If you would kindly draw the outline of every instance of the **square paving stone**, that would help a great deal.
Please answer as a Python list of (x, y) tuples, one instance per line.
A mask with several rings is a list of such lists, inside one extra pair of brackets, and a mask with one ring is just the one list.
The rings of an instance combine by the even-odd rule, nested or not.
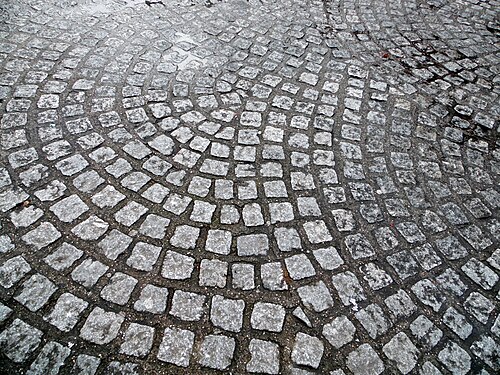
[(22, 240), (27, 244), (32, 246), (38, 250), (43, 248), (54, 242), (62, 236), (60, 232), (50, 223), (46, 222), (40, 223), (40, 225), (23, 236), (22, 235)]
[(44, 346), (26, 373), (27, 375), (48, 374), (55, 375), (59, 373), (59, 369), (63, 366), (66, 359), (71, 353), (71, 349), (60, 344), (55, 342), (51, 341)]
[(57, 203), (51, 206), (50, 209), (61, 221), (66, 222), (72, 222), (80, 216), (85, 212), (89, 210), (88, 206), (76, 195), (72, 195), (63, 199)]
[(192, 221), (210, 224), (212, 221), (212, 217), (216, 209), (216, 205), (210, 204), (211, 203), (196, 200), (194, 203), (190, 218)]
[(173, 235), (170, 240), (170, 244), (173, 246), (184, 249), (194, 249), (196, 245), (197, 240), (200, 234), (200, 229), (198, 228), (186, 225), (181, 225), (176, 227)]
[(234, 185), (233, 181), (219, 179), (215, 181), (215, 188), (214, 195), (216, 199), (223, 199), (225, 200), (232, 199), (234, 195), (233, 191), (234, 187)]
[[(172, 169), (172, 165), (166, 161), (155, 155), (149, 158), (143, 165), (144, 170), (148, 171), (158, 176), (162, 176), (166, 174), (168, 170)], [(130, 190), (138, 191), (141, 187), (145, 185), (145, 182), (150, 181), (149, 177), (147, 178), (142, 178), (138, 184), (134, 184), (133, 188)]]
[(262, 213), (261, 206), (255, 202), (250, 204), (246, 204), (243, 208), (242, 213), (243, 220), (246, 226), (250, 227), (259, 226), (264, 224), (264, 219)]
[(165, 198), (166, 198), (170, 191), (168, 188), (158, 183), (152, 185), (144, 191), (141, 195), (143, 197), (154, 203), (161, 204)]
[(246, 366), (246, 370), (251, 373), (279, 374), (280, 365), (279, 358), (280, 353), (278, 345), (272, 342), (258, 339), (251, 339), (249, 346), (249, 351), (251, 355), (251, 359)]
[(151, 180), (151, 178), (145, 174), (141, 172), (132, 172), (126, 176), (122, 179), (121, 180), (120, 185), (132, 191), (136, 192), (138, 191)]
[(76, 374), (81, 375), (93, 375), (97, 372), (97, 368), (98, 368), (101, 361), (99, 358), (83, 354), (80, 354), (76, 359), (75, 363), (71, 371)]
[(267, 198), (285, 198), (289, 197), (287, 192), (286, 187), (283, 181), (266, 181), (268, 182), (264, 182), (263, 187), (264, 185), (265, 194)]
[(383, 363), (373, 348), (368, 344), (361, 344), (357, 349), (353, 351), (348, 355), (346, 363), (348, 368), (351, 370), (354, 375), (379, 375), (384, 371), (384, 367)]
[(399, 290), (398, 292), (386, 298), (384, 301), (391, 313), (393, 320), (401, 318), (411, 316), (415, 312), (417, 308), (413, 302), (408, 294), (403, 290)]
[(498, 345), (495, 340), (491, 337), (486, 335), (482, 335), (479, 339), (472, 344), (471, 349), (472, 353), (493, 369), (493, 370), (498, 372), (500, 365), (498, 361), (500, 350)]
[(167, 279), (181, 280), (190, 278), (194, 268), (195, 259), (191, 257), (172, 251), (167, 251), (165, 254), (164, 261), (161, 273), (162, 276)]
[(494, 303), (485, 297), (480, 293), (473, 291), (467, 298), (463, 305), (466, 311), (470, 314), (480, 322), (486, 324), (489, 319), (489, 317), (494, 308)]
[(114, 260), (122, 253), (126, 251), (133, 239), (129, 236), (123, 233), (116, 229), (112, 229), (105, 238), (99, 242), (98, 246), (103, 254), (109, 259)]
[(381, 335), (385, 334), (390, 327), (390, 323), (384, 314), (380, 306), (374, 303), (355, 313), (356, 318), (366, 330), (368, 332), (369, 336), (375, 339)]
[(353, 304), (353, 305), (366, 299), (363, 289), (360, 284), (355, 274), (349, 271), (348, 271), (332, 276), (332, 282), (338, 293), (342, 303), (346, 306)]
[(336, 248), (332, 247), (322, 248), (313, 250), (313, 254), (316, 260), (320, 265), (324, 269), (330, 271), (335, 269), (341, 266), (344, 262), (344, 261), (339, 254)]
[(232, 284), (233, 288), (245, 290), (250, 290), (255, 288), (255, 282), (254, 265), (252, 264), (241, 263), (237, 263), (232, 265)]
[(22, 304), (31, 311), (36, 311), (43, 307), (47, 302), (48, 300), (57, 289), (53, 282), (44, 276), (36, 273), (23, 283), (21, 292), (15, 297), (16, 301)]
[(111, 302), (121, 305), (125, 305), (128, 301), (138, 281), (134, 278), (130, 276), (120, 272), (116, 272), (111, 278), (109, 282), (101, 291), (100, 296), (104, 299)]
[(419, 341), (421, 345), (425, 348), (430, 349), (434, 347), (439, 342), (443, 335), (443, 332), (432, 323), (428, 318), (423, 315), (419, 315), (410, 325), (410, 329), (412, 333)]
[(352, 323), (347, 317), (343, 315), (333, 319), (330, 323), (324, 325), (323, 327), (322, 334), (335, 349), (338, 349), (352, 341), (354, 337), (356, 330), (355, 326)]
[(267, 255), (269, 248), (269, 242), (267, 236), (264, 234), (253, 234), (251, 235), (245, 235), (237, 237), (237, 252), (239, 256), (254, 256)]
[(227, 275), (228, 269), (228, 263), (214, 259), (215, 260), (203, 259), (200, 264), (199, 285), (204, 286), (224, 288), (226, 284)]
[(472, 333), (473, 327), (468, 323), (467, 319), (454, 308), (450, 307), (444, 312), (442, 319), (443, 323), (446, 325), (463, 340), (464, 340)]
[(127, 227), (129, 227), (140, 219), (148, 210), (146, 207), (134, 201), (132, 201), (118, 211), (114, 216), (117, 222)]
[(31, 270), (31, 267), (22, 256), (16, 256), (5, 261), (0, 267), (0, 285), (4, 288), (10, 288), (16, 284), (23, 277)]
[(325, 310), (333, 306), (333, 300), (331, 295), (327, 287), (323, 281), (316, 282), (318, 283), (303, 286), (299, 287), (297, 291), (302, 302), (306, 307), (311, 309), (316, 312), (320, 312)]
[(43, 318), (45, 320), (56, 327), (61, 331), (68, 332), (76, 325), (82, 313), (88, 306), (89, 303), (69, 293), (63, 293), (58, 299), (54, 307), (50, 313)]
[(472, 280), (484, 289), (489, 290), (495, 286), (498, 281), (499, 277), (493, 270), (475, 258), (471, 258), (468, 262), (461, 267), (461, 270)]
[(11, 212), (10, 218), (15, 227), (27, 227), (35, 223), (39, 219), (43, 216), (43, 210), (42, 210), (33, 206), (29, 206), (18, 212)]
[(253, 329), (270, 331), (271, 332), (281, 332), (283, 327), (284, 320), (286, 315), (285, 309), (281, 306), (276, 304), (261, 302), (257, 302), (254, 306), (252, 311), (251, 318), (251, 325)]
[(342, 209), (338, 209), (336, 210), (332, 210), (332, 214), (336, 225), (338, 230), (342, 232), (346, 232), (354, 230), (356, 228), (355, 221), (353, 214), (351, 211)]
[(74, 234), (79, 238), (83, 240), (96, 240), (100, 237), (106, 232), (109, 227), (109, 224), (100, 218), (94, 215), (90, 216), (90, 217), (74, 227), (71, 231)]
[(431, 280), (427, 279), (423, 279), (414, 284), (411, 288), (413, 292), (422, 303), (432, 308), (436, 312), (438, 312), (445, 301), (446, 297), (435, 285)]
[(23, 202), (30, 197), (29, 195), (19, 188), (15, 189), (10, 189), (0, 192), (0, 212), (6, 212), (13, 208), (18, 204)]
[(86, 193), (90, 193), (93, 191), (105, 181), (96, 171), (90, 171), (83, 173), (73, 179), (73, 185), (79, 190)]
[(404, 250), (389, 256), (386, 258), (388, 262), (393, 268), (400, 278), (403, 280), (416, 274), (419, 272), (419, 267), (417, 263), (412, 256), (409, 251)]
[(96, 260), (95, 261), (90, 258), (88, 258), (81, 263), (72, 271), (71, 276), (73, 280), (88, 288), (89, 288), (96, 284), (99, 279), (106, 273), (109, 267)]
[(142, 290), (140, 295), (138, 299), (134, 304), (134, 309), (137, 311), (149, 312), (155, 314), (160, 314), (165, 311), (168, 295), (168, 289), (148, 284)]
[(163, 339), (160, 345), (157, 357), (159, 360), (177, 365), (183, 367), (188, 367), (189, 365), (192, 352), (195, 334), (190, 331), (177, 328), (165, 328)]
[(406, 374), (412, 371), (416, 364), (419, 354), (418, 350), (405, 333), (401, 332), (393, 337), (387, 344), (383, 346), (383, 352), (390, 360), (394, 361), (397, 367), (402, 374)]
[(199, 362), (202, 366), (220, 370), (223, 370), (230, 366), (232, 362), (236, 344), (234, 339), (223, 335), (207, 335), (201, 344), (199, 355)]
[(367, 263), (359, 268), (363, 275), (363, 277), (368, 283), (370, 287), (374, 290), (378, 290), (390, 285), (393, 281), (392, 277), (384, 270), (377, 265), (373, 263)]
[(316, 244), (330, 241), (333, 239), (324, 221), (320, 220), (309, 222), (303, 224), (303, 227), (306, 233), (308, 239), (310, 243)]
[(125, 332), (123, 342), (120, 348), (120, 353), (133, 356), (140, 357), (146, 356), (149, 352), (153, 344), (154, 328), (147, 326), (135, 323), (131, 323), (127, 330)]
[(463, 246), (461, 244), (455, 236), (449, 236), (441, 239), (436, 240), (436, 246), (439, 251), (448, 259), (452, 260), (456, 260), (467, 256), (469, 251)]
[(294, 220), (293, 206), (288, 202), (281, 202), (279, 203), (269, 203), (269, 209), (271, 217), (271, 223), (274, 224), (280, 222), (288, 222)]
[(107, 344), (116, 338), (124, 319), (122, 316), (112, 312), (108, 312), (96, 306), (91, 312), (80, 331), (80, 338), (99, 345)]
[(151, 271), (156, 263), (161, 251), (161, 247), (156, 246), (142, 242), (138, 242), (134, 247), (131, 256), (127, 260), (126, 264), (131, 267), (143, 271)]
[(182, 290), (175, 290), (172, 301), (172, 306), (170, 310), (170, 314), (176, 317), (186, 321), (195, 321), (200, 320), (203, 314), (205, 309), (205, 305), (206, 297), (202, 295), (194, 293), (181, 291)]
[(120, 158), (113, 163), (107, 166), (105, 169), (107, 172), (116, 178), (118, 178), (122, 176), (133, 169), (129, 162), (124, 159)]
[(230, 231), (220, 230), (209, 230), (207, 238), (205, 245), (205, 250), (211, 252), (224, 255), (228, 255), (231, 251), (232, 235)]
[(240, 332), (243, 324), (243, 313), (245, 306), (245, 302), (242, 300), (227, 299), (221, 296), (217, 295), (212, 298), (210, 318), (215, 327), (216, 326), (231, 332)]
[(31, 353), (39, 346), (43, 333), (39, 330), (19, 319), (15, 319), (0, 335), (0, 347), (5, 356), (16, 363), (20, 363), (26, 360)]
[(210, 179), (202, 178), (204, 177), (194, 176), (191, 181), (188, 188), (188, 193), (196, 195), (200, 197), (205, 197), (208, 195), (212, 182)]
[(124, 146), (123, 149), (125, 152), (134, 158), (140, 160), (152, 153), (152, 151), (140, 141), (131, 141)]
[(346, 246), (354, 259), (359, 259), (369, 257), (375, 254), (374, 250), (367, 238), (360, 234), (356, 234), (354, 235), (350, 235), (345, 238), (345, 242)]
[[(85, 158), (82, 155), (76, 154), (71, 156), (56, 163), (55, 167), (65, 176), (72, 176), (78, 173), (86, 168), (89, 164)], [(69, 145), (66, 151), (62, 146), (61, 149), (57, 150), (58, 152), (52, 156), (48, 156), (48, 158), (54, 159), (65, 154), (69, 153)], [(62, 145), (66, 142), (61, 140), (60, 145)], [(59, 143), (58, 141), (54, 143)]]
[(292, 361), (297, 364), (315, 368), (315, 369), (319, 367), (323, 354), (324, 350), (324, 346), (321, 340), (316, 337), (310, 336), (301, 332), (300, 332), (295, 336), (295, 340), (291, 355)]
[(461, 279), (457, 272), (449, 268), (443, 272), (435, 278), (439, 286), (445, 291), (453, 294), (457, 296), (462, 296), (468, 288), (466, 285)]
[(453, 341), (449, 341), (443, 349), (439, 352), (438, 357), (439, 361), (453, 374), (462, 375), (469, 373), (471, 366), (471, 357), (466, 351)]
[(186, 196), (182, 196), (178, 194), (173, 194), (169, 195), (163, 206), (163, 208), (167, 211), (172, 213), (178, 215), (182, 214), (187, 208), (191, 202), (192, 198)]
[(291, 257), (285, 258), (285, 264), (288, 271), (289, 276), (294, 280), (299, 280), (310, 277), (316, 275), (316, 272), (312, 264), (309, 260), (305, 254), (299, 254)]
[(404, 222), (396, 225), (397, 230), (398, 230), (408, 243), (412, 244), (414, 243), (421, 242), (425, 241), (426, 237), (421, 231), (415, 223), (411, 222)]
[(120, 192), (110, 185), (108, 185), (97, 193), (93, 195), (91, 199), (94, 204), (100, 208), (104, 208), (108, 207), (111, 208), (115, 206), (120, 202), (125, 199), (125, 195)]
[(276, 228), (274, 231), (274, 235), (278, 245), (279, 251), (287, 252), (295, 250), (300, 250), (302, 249), (300, 236), (296, 229), (292, 228)]
[(261, 274), (262, 284), (265, 289), (272, 290), (288, 290), (288, 285), (285, 280), (282, 266), (280, 262), (274, 262), (262, 264), (260, 272)]
[(220, 218), (221, 224), (235, 224), (239, 222), (240, 218), (240, 214), (236, 206), (232, 205), (223, 205), (220, 212)]
[(422, 246), (415, 249), (414, 254), (415, 258), (422, 268), (428, 271), (436, 267), (442, 263), (441, 259), (433, 249), (430, 244), (426, 244)]

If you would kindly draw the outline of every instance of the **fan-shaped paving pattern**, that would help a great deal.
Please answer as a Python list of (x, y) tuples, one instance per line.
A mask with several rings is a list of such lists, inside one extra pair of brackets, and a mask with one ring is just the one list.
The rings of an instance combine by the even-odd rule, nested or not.
[[(370, 373), (419, 371), (423, 373), (486, 371), (498, 370), (498, 249), (498, 155), (496, 139), (498, 124), (498, 53), (492, 1), (476, 6), (459, 3), (289, 1), (278, 4), (232, 1), (209, 4), (148, 2), (49, 2), (25, 4), (19, 1), (2, 10), (1, 52), (2, 156), (0, 207), (3, 213), (1, 243), (2, 328), (0, 343), (6, 366), (34, 373), (166, 373), (223, 371), (269, 373)], [(446, 17), (461, 6), (463, 17)], [(476, 17), (474, 27), (463, 22)]]

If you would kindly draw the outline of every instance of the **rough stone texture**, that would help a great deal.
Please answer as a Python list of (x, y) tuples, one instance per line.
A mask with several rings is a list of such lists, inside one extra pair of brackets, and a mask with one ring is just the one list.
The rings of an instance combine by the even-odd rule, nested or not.
[(2, 348), (2, 352), (11, 360), (18, 363), (22, 362), (37, 348), (41, 341), (43, 334), (43, 332), (16, 318), (7, 328), (0, 333), (0, 347)]
[(200, 356), (199, 361), (202, 366), (220, 370), (224, 370), (231, 364), (236, 344), (235, 343), (234, 339), (226, 336), (218, 335), (208, 335), (202, 342), (199, 355)]
[(178, 366), (185, 367), (189, 366), (194, 338), (194, 333), (188, 330), (184, 330), (176, 328), (166, 328), (164, 334), (158, 353), (158, 359), (165, 362), (172, 363)]
[(0, 5), (0, 355), (5, 373), (133, 374), (224, 371), (230, 373), (352, 374), (389, 373), (497, 373), (498, 315), (500, 192), (498, 41), (498, 1), (421, 0), (294, 0), (272, 1), (214, 0), (152, 1), (136, 0), (5, 0)]
[(249, 346), (249, 350), (251, 354), (251, 359), (246, 366), (246, 370), (252, 373), (279, 374), (279, 348), (277, 344), (270, 342), (257, 339), (251, 339)]
[(387, 357), (395, 362), (397, 367), (401, 373), (406, 374), (410, 372), (415, 366), (417, 362), (418, 354), (418, 350), (408, 337), (403, 333), (397, 333), (383, 348), (383, 352)]
[(265, 330), (273, 332), (280, 332), (282, 331), (285, 315), (286, 314), (285, 310), (282, 306), (274, 304), (268, 303), (259, 302), (254, 305), (251, 316), (251, 322), (252, 328), (259, 330)]
[(306, 334), (300, 332), (296, 335), (294, 344), (291, 355), (291, 358), (293, 362), (299, 365), (303, 365), (308, 366), (314, 368), (318, 368), (322, 358), (324, 350), (324, 346), (321, 340), (315, 337), (310, 336)]
[(329, 323), (324, 326), (322, 333), (327, 340), (334, 348), (338, 349), (345, 345), (353, 340), (356, 329), (350, 320), (345, 316), (341, 316), (334, 319)]
[(240, 332), (243, 322), (243, 313), (245, 306), (244, 300), (236, 300), (226, 299), (221, 296), (214, 296), (212, 299), (210, 317), (212, 323), (216, 326), (229, 331), (236, 332)]
[(125, 319), (121, 316), (112, 312), (107, 312), (97, 306), (90, 314), (80, 332), (81, 337), (86, 340), (96, 344), (105, 344), (110, 342), (115, 339), (124, 320)]
[(382, 361), (377, 354), (369, 344), (362, 344), (355, 350), (350, 353), (347, 358), (347, 366), (353, 374), (358, 375), (364, 374), (371, 375), (376, 375), (381, 374), (384, 370), (384, 366)]
[(70, 354), (71, 350), (69, 348), (65, 347), (58, 343), (51, 341), (44, 346), (33, 363), (31, 365), (27, 373), (28, 374), (33, 375), (42, 373), (44, 374), (57, 375), (62, 365), (63, 366), (66, 359)]
[(120, 352), (128, 355), (140, 357), (148, 354), (153, 344), (154, 328), (134, 323), (132, 323), (128, 328), (125, 333), (124, 337), (123, 342), (120, 347)]

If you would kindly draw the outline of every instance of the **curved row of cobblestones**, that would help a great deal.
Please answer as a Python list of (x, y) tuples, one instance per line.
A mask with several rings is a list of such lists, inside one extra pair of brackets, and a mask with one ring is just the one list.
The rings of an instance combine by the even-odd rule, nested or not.
[(388, 373), (493, 373), (499, 369), (498, 269), (498, 205), (498, 41), (494, 1), (476, 4), (457, 2), (375, 1), (342, 2), (288, 1), (281, 3), (230, 1), (206, 5), (190, 2), (21, 2), (2, 9), (0, 97), (2, 101), (1, 142), (4, 166), (0, 171), (0, 209), (4, 214), (0, 238), (1, 351), (6, 368), (34, 373), (206, 373), (213, 372), (371, 374)]

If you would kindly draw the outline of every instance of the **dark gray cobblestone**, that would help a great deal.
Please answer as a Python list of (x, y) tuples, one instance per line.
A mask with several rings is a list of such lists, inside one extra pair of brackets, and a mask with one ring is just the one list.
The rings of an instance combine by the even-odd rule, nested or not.
[(495, 374), (500, 370), (499, 270), (499, 155), (499, 1), (284, 0), (207, 0), (151, 1), (133, 0), (8, 0), (0, 4), (0, 365), (4, 373), (55, 374), (175, 374), (179, 373), (350, 374)]

